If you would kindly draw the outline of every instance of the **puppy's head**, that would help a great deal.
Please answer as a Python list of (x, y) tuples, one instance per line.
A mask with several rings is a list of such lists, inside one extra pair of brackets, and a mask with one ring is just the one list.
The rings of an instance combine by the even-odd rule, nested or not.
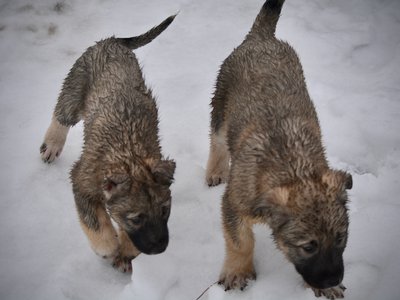
[(352, 187), (351, 176), (343, 172), (329, 170), (319, 180), (286, 187), (277, 188), (270, 192), (267, 198), (266, 213), (267, 221), (272, 227), (273, 235), (278, 247), (283, 251), (285, 255), (294, 265), (296, 269), (302, 276), (306, 283), (315, 288), (322, 289), (337, 286), (343, 279), (344, 269), (342, 256), (347, 242), (349, 220), (346, 206), (347, 198), (346, 190)]
[(171, 160), (161, 160), (157, 161), (152, 161), (130, 168), (125, 165), (114, 166), (108, 169), (106, 173), (103, 185), (103, 192), (106, 199), (106, 206), (109, 213), (113, 220), (126, 232), (137, 249), (146, 254), (157, 254), (163, 252), (167, 247), (169, 240), (169, 236), (167, 222), (170, 214), (171, 200), (170, 186), (173, 180), (173, 176), (175, 169), (175, 162)]

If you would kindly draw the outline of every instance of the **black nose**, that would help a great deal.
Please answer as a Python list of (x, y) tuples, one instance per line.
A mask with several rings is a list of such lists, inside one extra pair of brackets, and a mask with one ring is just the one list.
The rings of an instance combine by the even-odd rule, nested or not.
[(139, 251), (145, 254), (158, 254), (164, 252), (168, 246), (169, 240), (168, 228), (166, 224), (159, 224), (149, 224), (138, 231), (130, 233), (129, 235), (133, 243)]
[(342, 256), (343, 250), (333, 249), (328, 250), (312, 257), (305, 262), (301, 264), (295, 265), (296, 269), (302, 276), (307, 283), (311, 286), (315, 288), (322, 289), (330, 288), (339, 285), (343, 279), (344, 271), (343, 261)]
[(330, 288), (339, 285), (343, 278), (343, 267), (336, 267), (326, 268), (326, 266), (321, 269), (321, 267), (317, 265), (310, 265), (306, 266), (296, 266), (297, 271), (301, 274), (304, 280), (311, 286), (315, 288), (322, 289)]
[(149, 246), (150, 250), (150, 253), (148, 254), (156, 254), (164, 252), (166, 250), (169, 241), (168, 236), (163, 236), (157, 241), (152, 242)]
[(156, 223), (155, 225), (151, 226), (148, 227), (147, 235), (149, 251), (152, 253), (150, 254), (155, 254), (163, 252), (166, 248), (168, 244), (169, 239), (168, 228), (166, 223), (162, 224)]

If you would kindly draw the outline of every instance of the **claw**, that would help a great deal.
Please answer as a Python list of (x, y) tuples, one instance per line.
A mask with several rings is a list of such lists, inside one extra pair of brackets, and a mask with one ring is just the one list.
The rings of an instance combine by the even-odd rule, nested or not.
[(47, 149), (47, 145), (44, 143), (43, 143), (40, 148), (40, 153), (44, 153)]
[(346, 288), (341, 284), (339, 285), (331, 288), (323, 289), (312, 288), (313, 291), (316, 297), (319, 297), (324, 296), (328, 299), (334, 300), (335, 299), (344, 297), (343, 292), (344, 292)]
[(133, 257), (127, 257), (119, 255), (118, 255), (113, 258), (112, 266), (116, 269), (123, 273), (131, 272), (132, 270), (131, 259), (132, 261)]

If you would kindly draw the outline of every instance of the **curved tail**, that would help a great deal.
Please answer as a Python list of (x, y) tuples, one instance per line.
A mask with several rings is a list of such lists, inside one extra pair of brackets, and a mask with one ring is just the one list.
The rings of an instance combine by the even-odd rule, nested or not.
[(264, 4), (254, 23), (253, 27), (251, 31), (262, 32), (271, 37), (275, 35), (276, 26), (279, 19), (283, 4), (286, 0), (267, 0)]
[(164, 31), (173, 21), (176, 16), (177, 15), (172, 15), (166, 19), (161, 23), (143, 34), (138, 36), (127, 38), (117, 38), (118, 41), (125, 46), (133, 50), (143, 46), (149, 43)]

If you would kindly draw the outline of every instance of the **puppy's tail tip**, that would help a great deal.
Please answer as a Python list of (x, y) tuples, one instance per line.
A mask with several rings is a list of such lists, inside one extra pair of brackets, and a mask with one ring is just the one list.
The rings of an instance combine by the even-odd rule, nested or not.
[(143, 34), (138, 36), (127, 38), (117, 38), (117, 42), (118, 41), (125, 46), (131, 49), (132, 50), (139, 48), (149, 43), (164, 31), (173, 21), (177, 15), (178, 15), (179, 11), (175, 14), (170, 16), (158, 25), (150, 29), (150, 30)]
[(257, 25), (254, 27), (261, 27), (263, 28), (263, 32), (267, 32), (269, 37), (270, 36), (274, 36), (276, 28), (277, 23), (279, 19), (283, 4), (284, 4), (285, 0), (266, 0), (257, 18), (255, 24)]
[(264, 9), (265, 9), (275, 13), (280, 14), (283, 4), (286, 1), (284, 0), (268, 0), (264, 3), (263, 8)]

